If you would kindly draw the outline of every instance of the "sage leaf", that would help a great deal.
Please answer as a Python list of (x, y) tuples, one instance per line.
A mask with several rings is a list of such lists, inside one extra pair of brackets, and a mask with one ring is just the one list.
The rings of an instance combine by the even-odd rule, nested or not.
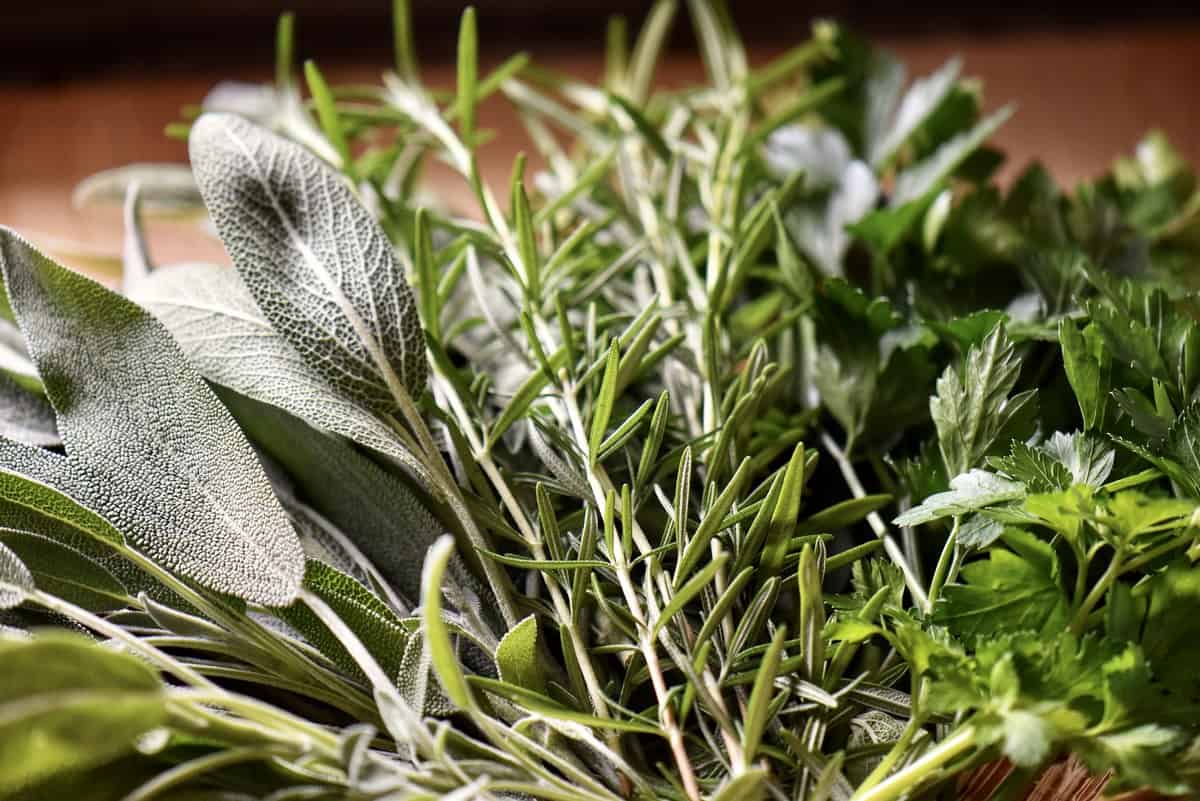
[(501, 680), (519, 687), (545, 694), (547, 685), (546, 677), (539, 661), (538, 652), (539, 631), (536, 616), (530, 615), (517, 624), (502, 638), (496, 651), (495, 657)]
[(44, 397), (26, 390), (6, 375), (0, 372), (0, 436), (29, 445), (48, 447), (60, 446), (62, 441), (58, 433), (53, 409)]
[(0, 528), (0, 545), (12, 551), (28, 569), (37, 588), (90, 611), (107, 612), (126, 607), (131, 600), (128, 591), (103, 565), (81, 552), (51, 538), (29, 532)]
[(0, 796), (9, 794), (61, 773), (97, 767), (134, 750), (139, 736), (166, 722), (167, 711), (160, 681), (147, 666), (130, 656), (105, 649), (78, 636), (45, 633), (32, 640), (0, 640)]
[(0, 442), (0, 467), (51, 487), (105, 518), (133, 546), (161, 565), (217, 591), (269, 606), (287, 604), (298, 590), (304, 567), (301, 545), (244, 436), (159, 323), (134, 304), (86, 278), (61, 267), (7, 229), (0, 229), (0, 266), (10, 301), (57, 414), (66, 457), (9, 441)]
[(368, 459), (343, 440), (311, 428), (299, 419), (275, 407), (220, 388), (216, 391), (249, 436), (286, 471), (304, 500), (347, 536), (378, 569), (410, 607), (419, 596), (421, 567), (428, 549), (445, 530), (409, 486)]
[(204, 262), (160, 267), (134, 289), (130, 297), (153, 313), (170, 331), (195, 368), (210, 381), (258, 401), (278, 407), (315, 428), (338, 434), (396, 460), (414, 475), (426, 478), (426, 469), (400, 441), (388, 424), (323, 379), (267, 321), (236, 271)]
[(265, 316), (316, 372), (348, 396), (384, 414), (396, 411), (399, 391), (417, 397), (424, 389), (426, 377), (425, 349), (416, 304), (389, 239), (334, 171), (305, 149), (247, 121), (225, 113), (202, 115), (192, 128), (189, 147), (197, 182), (217, 229), (241, 277)]
[[(398, 617), (375, 595), (357, 581), (334, 568), (314, 560), (308, 560), (303, 587), (317, 595), (330, 606), (363, 643), (388, 675), (394, 677), (399, 674), (408, 635)], [(278, 616), (302, 634), (305, 638), (344, 670), (365, 680), (365, 676), (341, 643), (303, 602), (298, 601), (290, 606), (276, 611)]]

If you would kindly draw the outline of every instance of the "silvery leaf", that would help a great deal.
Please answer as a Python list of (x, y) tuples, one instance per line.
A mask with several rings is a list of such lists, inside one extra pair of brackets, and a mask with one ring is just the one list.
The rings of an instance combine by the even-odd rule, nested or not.
[(299, 590), (304, 568), (303, 551), (252, 450), (230, 415), (190, 366), (165, 329), (144, 310), (93, 281), (59, 266), (8, 229), (0, 229), (0, 266), (10, 302), (56, 412), (66, 456), (0, 439), (0, 467), (60, 491), (106, 519), (129, 543), (162, 566), (210, 588), (265, 605), (287, 604)]
[(425, 348), (415, 303), (389, 239), (337, 174), (305, 148), (230, 114), (205, 114), (194, 124), (190, 138), (190, 151), (197, 181), (219, 233), (241, 277), (266, 318), (317, 373), (348, 396), (384, 414), (396, 411), (396, 394), (402, 388), (415, 397), (423, 391), (426, 378)]
[(316, 428), (339, 434), (392, 458), (424, 480), (426, 469), (399, 441), (387, 424), (325, 381), (269, 323), (234, 270), (212, 264), (192, 263), (160, 267), (136, 287), (130, 297), (152, 312), (169, 329), (193, 365), (206, 379), (259, 401), (281, 408)]

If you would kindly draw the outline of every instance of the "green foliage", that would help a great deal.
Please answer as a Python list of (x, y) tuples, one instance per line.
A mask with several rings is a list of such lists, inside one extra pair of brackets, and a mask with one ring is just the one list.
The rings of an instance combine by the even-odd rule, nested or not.
[[(828, 22), (772, 63), (752, 68), (723, 4), (687, 3), (710, 79), (706, 86), (658, 90), (654, 74), (680, 3), (658, 0), (637, 35), (611, 24), (602, 86), (542, 69), (520, 53), (486, 74), (478, 61), (487, 15), (462, 14), (453, 92), (422, 86), (407, 1), (394, 5), (395, 68), (378, 87), (332, 85), (310, 60), (298, 81), (292, 17), (281, 18), (273, 85), (220, 84), (187, 123), (193, 168), (134, 164), (85, 181), (77, 202), (125, 204), (124, 297), (60, 267), (11, 231), (0, 239), (0, 797), (322, 799), (519, 798), (590, 801), (800, 798), (869, 801), (943, 797), (959, 773), (1003, 755), (1027, 778), (1069, 751), (1120, 787), (1200, 792), (1200, 690), (1195, 679), (1200, 557), (1200, 307), (1194, 299), (1200, 192), (1192, 170), (1155, 134), (1105, 176), (1065, 193), (1035, 164), (1004, 191), (990, 181), (1002, 157), (985, 142), (1010, 111), (987, 115), (956, 60), (907, 86), (902, 65)], [(142, 215), (197, 216), (203, 204), (234, 265), (151, 265), (140, 229)], [(490, 135), (479, 105), (495, 94), (513, 105), (534, 149), (499, 193), (476, 168)], [(477, 207), (457, 212), (424, 190), (425, 167), (437, 161), (457, 173)]]

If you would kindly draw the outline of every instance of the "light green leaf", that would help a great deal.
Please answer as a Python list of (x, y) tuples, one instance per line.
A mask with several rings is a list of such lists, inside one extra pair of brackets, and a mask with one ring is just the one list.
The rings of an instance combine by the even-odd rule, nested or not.
[(399, 440), (387, 423), (324, 380), (268, 322), (235, 271), (217, 265), (192, 263), (160, 267), (134, 289), (130, 297), (153, 313), (168, 328), (193, 365), (207, 379), (253, 399), (279, 408), (319, 429), (338, 434), (394, 459), (415, 475), (425, 478), (425, 468)]
[(899, 516), (893, 521), (895, 525), (904, 527), (920, 525), (941, 518), (966, 514), (994, 504), (1023, 497), (1025, 493), (1025, 486), (980, 469), (975, 469), (951, 479), (950, 490), (929, 496), (922, 503)]
[(815, 513), (799, 523), (796, 530), (796, 534), (825, 533), (849, 526), (864, 519), (871, 513), (885, 506), (892, 501), (892, 496), (887, 494), (874, 494), (838, 502)]
[(766, 652), (758, 666), (753, 687), (749, 699), (744, 721), (742, 741), (746, 762), (752, 762), (760, 745), (769, 720), (769, 709), (774, 696), (774, 682), (779, 669), (781, 655), (786, 638), (787, 626), (780, 626), (776, 631)]
[(1109, 374), (1112, 366), (1099, 336), (1090, 338), (1071, 321), (1065, 319), (1059, 323), (1059, 339), (1062, 351), (1064, 369), (1081, 411), (1085, 429), (1093, 430), (1103, 425), (1108, 395), (1111, 388)]
[(137, 659), (97, 646), (80, 637), (44, 634), (34, 639), (0, 641), (0, 792), (3, 796), (63, 772), (102, 765), (134, 749), (139, 736), (167, 721), (167, 711), (162, 687), (156, 675)]
[(632, 720), (613, 718), (600, 718), (565, 707), (557, 703), (552, 699), (530, 690), (500, 681), (481, 676), (471, 675), (469, 679), (469, 684), (508, 700), (535, 714), (554, 719), (581, 723), (593, 728), (632, 732), (642, 734), (664, 736), (661, 727)]
[(0, 264), (11, 303), (54, 406), (67, 453), (66, 457), (7, 441), (0, 443), (0, 466), (53, 488), (108, 520), (136, 548), (166, 568), (216, 590), (269, 606), (287, 604), (298, 590), (304, 567), (300, 543), (249, 445), (232, 418), (187, 362), (164, 328), (140, 308), (94, 282), (57, 265), (9, 230), (0, 228)]
[(594, 405), (589, 440), (589, 452), (594, 460), (598, 455), (599, 447), (604, 438), (615, 401), (616, 388), (619, 371), (619, 344), (614, 341), (609, 349), (599, 391)]
[(765, 576), (774, 576), (782, 567), (800, 510), (803, 490), (806, 480), (806, 453), (802, 442), (794, 450), (782, 478), (778, 498), (771, 512), (769, 533), (759, 560), (760, 567), (765, 571)]
[(756, 767), (744, 771), (738, 775), (727, 780), (712, 797), (712, 801), (760, 801), (766, 797), (767, 784), (769, 777), (768, 771), (764, 768)]
[(230, 114), (204, 114), (193, 126), (189, 146), (196, 178), (217, 229), (241, 277), (265, 316), (317, 373), (348, 396), (386, 414), (396, 410), (398, 392), (417, 397), (424, 389), (427, 371), (424, 342), (414, 299), (389, 239), (336, 173), (302, 147)]
[(868, 130), (867, 146), (870, 163), (877, 168), (883, 166), (920, 126), (941, 105), (955, 85), (961, 70), (961, 61), (955, 58), (948, 61), (934, 73), (915, 81), (899, 102), (898, 107), (894, 107), (904, 75), (903, 67), (892, 59), (884, 57), (877, 60), (877, 66), (872, 75), (876, 103)]
[(442, 618), (442, 585), (446, 569), (453, 554), (453, 538), (444, 535), (431, 548), (425, 560), (422, 576), (422, 600), (425, 635), (429, 646), (432, 663), (437, 676), (451, 701), (460, 708), (469, 709), (475, 706), (462, 667), (458, 660), (448, 627)]
[(502, 681), (544, 694), (547, 686), (545, 674), (539, 661), (538, 648), (539, 631), (535, 615), (530, 615), (513, 627), (501, 640), (496, 650), (495, 659)]
[(1032, 398), (1032, 391), (1008, 397), (1018, 378), (1021, 366), (1003, 326), (998, 325), (978, 347), (971, 347), (962, 370), (948, 366), (937, 382), (937, 395), (930, 400), (930, 412), (938, 431), (939, 444), (948, 476), (953, 477), (979, 466), (1003, 429)]
[(997, 547), (992, 549), (989, 560), (970, 562), (964, 566), (961, 573), (964, 583), (946, 586), (934, 612), (934, 621), (947, 627), (958, 637), (992, 637), (1011, 632), (1031, 630), (1047, 637), (1059, 636), (1067, 625), (1069, 610), (1067, 601), (1059, 585), (1057, 559), (1051, 546), (1024, 532), (1009, 531), (1005, 542), (1020, 549), (1016, 552)]
[(478, 41), (474, 7), (467, 7), (463, 13), (460, 25), (457, 52), (457, 83), (456, 106), (459, 120), (461, 139), (470, 147), (474, 137), (477, 84)]

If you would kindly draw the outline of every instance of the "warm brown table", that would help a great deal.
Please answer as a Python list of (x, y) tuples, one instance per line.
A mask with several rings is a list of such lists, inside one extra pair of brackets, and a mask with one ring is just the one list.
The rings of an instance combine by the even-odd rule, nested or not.
[[(898, 39), (886, 43), (910, 63), (911, 75), (928, 71), (956, 52), (965, 58), (965, 73), (982, 78), (989, 107), (1016, 100), (1019, 111), (995, 139), (1011, 156), (1003, 175), (1009, 177), (1030, 158), (1041, 158), (1060, 180), (1071, 183), (1093, 176), (1118, 155), (1130, 152), (1146, 128), (1161, 127), (1189, 158), (1200, 160), (1200, 26), (1044, 34), (1008, 34), (980, 39), (949, 36)], [(117, 216), (73, 211), (68, 197), (75, 182), (94, 171), (133, 161), (182, 161), (186, 155), (184, 144), (165, 139), (161, 130), (183, 104), (196, 101), (219, 78), (261, 79), (267, 77), (271, 55), (264, 42), (262, 70), (257, 74), (80, 77), (67, 83), (30, 87), (0, 83), (0, 222), (23, 231), (36, 240), (69, 240), (100, 251), (117, 252), (121, 234)], [(524, 144), (520, 129), (499, 104), (491, 104), (481, 117), (481, 125), (496, 127), (499, 136), (484, 149), (484, 170), (496, 180), (506, 177), (512, 154)], [(219, 258), (219, 250), (182, 226), (159, 223), (151, 234), (157, 259)], [(673, 83), (700, 74), (695, 60), (677, 56), (665, 65), (662, 73)], [(594, 76), (598, 68), (596, 56), (551, 59), (554, 66)], [(378, 68), (330, 69), (333, 79), (376, 80)], [(449, 84), (452, 67), (427, 69), (433, 83)]]

